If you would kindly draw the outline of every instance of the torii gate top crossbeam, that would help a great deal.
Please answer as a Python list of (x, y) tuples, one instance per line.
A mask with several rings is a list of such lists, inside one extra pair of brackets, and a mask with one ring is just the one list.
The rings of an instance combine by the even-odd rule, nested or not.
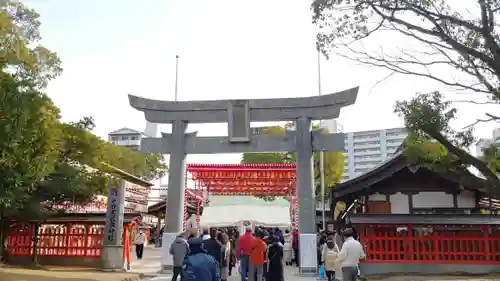
[[(338, 118), (341, 108), (355, 103), (359, 87), (355, 87), (347, 90), (328, 95), (294, 98), (264, 99), (256, 99), (244, 100), (248, 105), (250, 113), (250, 121), (258, 122), (277, 121), (287, 121), (294, 120), (301, 117), (307, 117), (313, 120), (320, 120), (325, 119)], [(147, 99), (131, 95), (129, 95), (129, 101), (131, 106), (136, 109), (145, 113), (146, 120), (155, 123), (171, 123), (177, 120), (181, 120), (191, 123), (224, 123), (228, 121), (228, 109), (235, 100), (188, 101), (166, 101)]]

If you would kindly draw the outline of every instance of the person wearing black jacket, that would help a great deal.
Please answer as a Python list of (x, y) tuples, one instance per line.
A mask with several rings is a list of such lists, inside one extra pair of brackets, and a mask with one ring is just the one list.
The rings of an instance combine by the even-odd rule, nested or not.
[(217, 237), (217, 230), (215, 229), (210, 229), (210, 238), (206, 240), (203, 241), (203, 246), (207, 253), (213, 257), (218, 263), (220, 267), (222, 260), (222, 251), (223, 247), (221, 243), (216, 239)]

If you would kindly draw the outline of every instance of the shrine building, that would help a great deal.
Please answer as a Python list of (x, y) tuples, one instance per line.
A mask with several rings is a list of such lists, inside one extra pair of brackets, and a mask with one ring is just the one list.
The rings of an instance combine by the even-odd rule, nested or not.
[[(59, 212), (47, 217), (36, 228), (37, 220), (23, 220), (19, 218), (10, 222), (4, 261), (11, 264), (19, 264), (23, 265), (30, 264), (36, 248), (38, 262), (42, 265), (66, 265), (100, 267), (106, 219), (108, 205), (106, 196), (100, 196), (99, 200), (82, 205), (66, 202), (55, 207)], [(147, 197), (151, 188), (152, 184), (116, 168), (108, 165), (110, 175), (125, 181), (125, 194), (122, 243), (124, 247), (123, 257), (126, 261), (126, 252), (130, 253), (130, 247), (138, 231), (142, 230), (149, 239), (151, 227), (141, 222), (142, 218), (147, 214), (163, 218), (166, 209), (165, 202), (161, 202), (146, 209), (147, 205)], [(186, 206), (187, 215), (199, 213), (201, 209), (191, 200)], [(35, 248), (33, 240), (35, 236), (36, 231), (38, 242)]]
[(495, 215), (500, 209), (499, 200), (487, 197), (487, 182), (467, 171), (457, 172), (437, 172), (426, 168), (408, 164), (404, 151), (400, 151), (391, 159), (367, 173), (337, 185), (332, 193), (333, 220), (337, 229), (349, 226), (354, 228), (365, 249), (367, 257), (361, 264), (361, 274), (366, 275), (400, 272), (405, 273), (448, 273), (452, 272), (485, 273), (496, 270), (500, 264), (500, 216)]

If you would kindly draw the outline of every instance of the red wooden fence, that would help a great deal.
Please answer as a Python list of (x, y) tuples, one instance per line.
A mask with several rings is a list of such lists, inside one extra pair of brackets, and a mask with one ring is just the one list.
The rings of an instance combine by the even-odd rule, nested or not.
[(356, 226), (362, 243), (365, 247), (366, 256), (365, 263), (392, 263), (423, 264), (429, 263), (452, 264), (473, 264), (500, 265), (500, 229), (496, 226), (444, 226), (440, 225), (427, 226), (407, 225), (401, 226), (364, 225)]
[[(37, 253), (39, 257), (74, 257), (99, 258), (101, 253), (104, 225), (98, 224), (67, 223), (65, 224), (56, 224), (42, 225), (39, 229)], [(12, 226), (9, 231), (9, 235), (7, 241), (7, 246), (11, 256), (33, 256), (34, 244), (32, 240), (34, 236), (34, 224), (19, 223)]]

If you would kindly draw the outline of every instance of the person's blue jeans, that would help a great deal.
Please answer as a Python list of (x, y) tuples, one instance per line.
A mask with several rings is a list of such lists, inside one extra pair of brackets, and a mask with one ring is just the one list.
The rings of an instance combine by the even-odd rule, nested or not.
[(248, 275), (249, 263), (249, 256), (245, 255), (241, 255), (240, 258), (240, 267), (241, 281), (246, 281), (247, 275)]

